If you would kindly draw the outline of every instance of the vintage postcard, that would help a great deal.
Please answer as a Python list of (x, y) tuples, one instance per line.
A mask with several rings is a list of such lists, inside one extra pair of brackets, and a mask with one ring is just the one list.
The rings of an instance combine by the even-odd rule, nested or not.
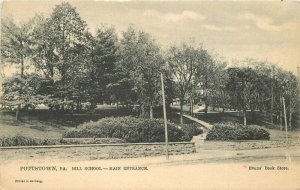
[(158, 1), (34, 0), (5, 0), (1, 2), (0, 129), (0, 189), (6, 190), (61, 189), (83, 190), (104, 189), (244, 189), (300, 189), (300, 34), (300, 1)]

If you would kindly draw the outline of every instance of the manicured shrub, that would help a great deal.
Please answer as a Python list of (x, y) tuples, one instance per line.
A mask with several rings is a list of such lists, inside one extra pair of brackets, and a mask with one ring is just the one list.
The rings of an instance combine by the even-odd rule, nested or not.
[(242, 124), (227, 122), (229, 123), (218, 123), (213, 126), (213, 128), (208, 131), (206, 138), (206, 140), (219, 140), (223, 141), (236, 140), (269, 140), (270, 136), (269, 132), (261, 128), (256, 127), (252, 126), (253, 127), (246, 126), (240, 125)]
[[(164, 131), (164, 121), (161, 119), (150, 119), (138, 118), (129, 116), (127, 117), (115, 117), (104, 118), (94, 122), (93, 121), (87, 122), (78, 126), (78, 129), (64, 133), (64, 138), (119, 138), (131, 143), (144, 142), (162, 142), (165, 140)], [(179, 129), (175, 124), (168, 122), (168, 133), (169, 141), (188, 141), (190, 140), (189, 136), (185, 134), (183, 130)]]
[(100, 138), (96, 139), (90, 138), (86, 139), (82, 138), (78, 139), (74, 138), (70, 139), (43, 139), (35, 138), (20, 136), (16, 136), (14, 137), (4, 137), (0, 138), (0, 147), (19, 146), (34, 146), (53, 145), (64, 145), (69, 144), (67, 145), (76, 144), (109, 144), (124, 143), (125, 141), (121, 139), (115, 138)]
[(38, 139), (29, 137), (19, 136), (16, 136), (12, 137), (4, 137), (0, 138), (0, 146), (4, 147), (11, 146), (30, 146), (45, 145), (49, 145), (60, 144), (59, 139)]
[(17, 136), (13, 137), (5, 137), (0, 139), (1, 146), (27, 146), (38, 145), (37, 141), (35, 139), (27, 137), (20, 136)]

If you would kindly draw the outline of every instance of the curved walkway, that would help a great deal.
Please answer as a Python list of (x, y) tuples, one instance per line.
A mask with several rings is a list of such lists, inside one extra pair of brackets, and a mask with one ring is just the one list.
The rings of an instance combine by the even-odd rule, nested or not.
[[(214, 126), (206, 122), (193, 117), (189, 115), (183, 114), (183, 118), (184, 117), (202, 125), (204, 128), (209, 130), (210, 129)], [(206, 136), (207, 132), (203, 133), (197, 136), (194, 136), (191, 141), (192, 142), (196, 143), (196, 148), (200, 142), (201, 145), (202, 144), (204, 143), (204, 138), (205, 140)], [(176, 113), (179, 115), (180, 115), (180, 113)]]
[(209, 129), (210, 129), (214, 126), (206, 122), (193, 117), (189, 115), (183, 114), (184, 117), (189, 119), (197, 123), (201, 124), (204, 128)]

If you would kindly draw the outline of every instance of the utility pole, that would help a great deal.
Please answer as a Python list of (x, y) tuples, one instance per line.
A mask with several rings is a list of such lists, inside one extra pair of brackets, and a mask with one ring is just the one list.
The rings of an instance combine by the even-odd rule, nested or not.
[(169, 157), (168, 142), (168, 137), (167, 122), (166, 110), (165, 99), (164, 84), (163, 79), (163, 75), (161, 72), (161, 83), (162, 91), (163, 107), (163, 113), (164, 119), (165, 135), (165, 144), (166, 158), (168, 161)]
[(283, 127), (282, 118), (283, 116), (282, 115), (283, 111), (282, 110), (283, 106), (282, 95), (280, 95), (280, 107), (279, 118), (280, 122), (279, 120), (280, 124), (280, 130), (284, 130), (281, 128)]
[(286, 110), (285, 103), (285, 99), (286, 98), (282, 97), (283, 104), (283, 108), (284, 114), (285, 124), (286, 138), (286, 143), (288, 138), (287, 131), (288, 130), (287, 126), (288, 128), (287, 123)]
[(244, 78), (243, 83), (243, 114), (244, 126), (248, 125), (247, 124), (247, 120), (246, 109), (246, 95), (245, 91), (246, 83)]
[(274, 84), (274, 74), (275, 76), (274, 69), (274, 64), (272, 67), (272, 74), (271, 89), (271, 123), (273, 126), (273, 117), (274, 103), (274, 86), (273, 88)]

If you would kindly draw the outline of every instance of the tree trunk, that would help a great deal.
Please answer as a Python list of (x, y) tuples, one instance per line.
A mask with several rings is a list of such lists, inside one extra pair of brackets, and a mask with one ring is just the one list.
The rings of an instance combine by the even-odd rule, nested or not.
[[(20, 75), (21, 73), (21, 78), (25, 77), (24, 76), (24, 58), (22, 54), (21, 59), (21, 71)], [(23, 46), (21, 42), (22, 48)]]
[[(24, 59), (22, 54), (21, 59), (21, 73), (20, 73), (22, 80), (24, 77)], [(16, 120), (19, 120), (20, 114), (21, 105), (20, 102), (17, 106), (16, 115)], [(20, 96), (18, 97), (22, 97), (22, 92), (23, 94), (22, 89), (22, 85), (21, 88), (19, 91)], [(21, 44), (22, 46), (22, 43)]]
[(150, 119), (153, 119), (153, 106), (151, 104), (149, 108), (150, 108)]
[(255, 113), (253, 109), (251, 109), (251, 119), (253, 123), (255, 120)]
[(20, 114), (20, 104), (17, 105), (16, 116), (16, 120), (19, 120)]
[(282, 110), (280, 110), (279, 117), (280, 130), (282, 130), (283, 121), (282, 120)]
[(243, 116), (244, 126), (248, 125), (247, 124), (246, 111), (246, 109), (243, 109)]
[(62, 99), (63, 103), (61, 107), (61, 111), (64, 111), (65, 109), (65, 100), (67, 99), (64, 98)]
[(184, 98), (180, 99), (180, 123), (183, 124), (183, 99)]
[(50, 66), (50, 76), (51, 80), (55, 81), (54, 80), (54, 70), (52, 66)]
[(287, 122), (286, 109), (285, 102), (285, 98), (284, 97), (282, 98), (283, 104), (283, 113), (284, 117), (285, 127), (286, 132), (287, 132), (287, 128), (288, 128)]
[(205, 116), (207, 116), (208, 108), (208, 91), (207, 93), (208, 89), (208, 74), (206, 71), (205, 80)]
[(207, 116), (208, 110), (208, 104), (206, 99), (205, 101), (205, 116)]
[(290, 130), (292, 130), (292, 106), (291, 97), (290, 99), (289, 112), (289, 125), (288, 125)]
[(292, 113), (290, 109), (289, 116), (289, 129), (292, 130)]
[(273, 88), (272, 86), (272, 91), (271, 104), (271, 109), (270, 111), (271, 117), (270, 116), (271, 121), (272, 126), (274, 122), (273, 115), (274, 106), (273, 99), (274, 99), (273, 96)]
[(193, 116), (193, 97), (191, 95), (190, 102), (190, 115)]

